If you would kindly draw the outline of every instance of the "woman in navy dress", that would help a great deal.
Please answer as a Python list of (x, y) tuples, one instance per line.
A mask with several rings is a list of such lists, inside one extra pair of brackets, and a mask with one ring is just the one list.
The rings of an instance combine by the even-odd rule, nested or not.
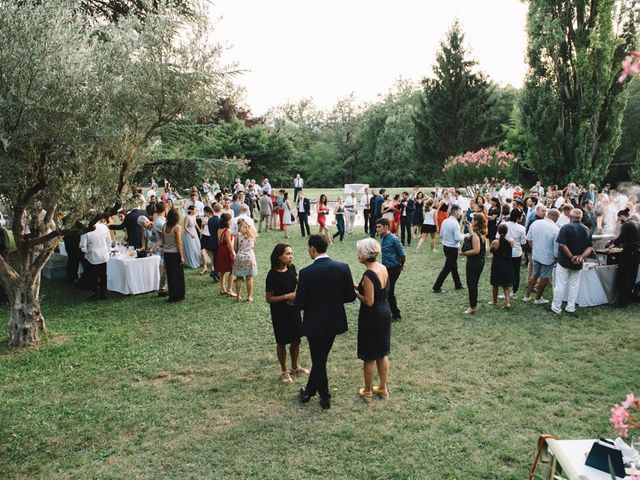
[[(364, 363), (364, 380), (365, 386), (359, 390), (359, 395), (366, 400), (371, 399), (374, 394), (386, 399), (388, 395), (387, 381), (389, 366), (390, 339), (392, 315), (387, 298), (389, 277), (385, 266), (376, 261), (381, 250), (378, 242), (371, 238), (359, 240), (357, 246), (358, 259), (366, 268), (359, 285), (355, 286), (357, 299), (361, 302), (358, 320), (357, 348), (358, 356)], [(378, 386), (373, 386), (373, 378), (377, 367), (379, 381)]]

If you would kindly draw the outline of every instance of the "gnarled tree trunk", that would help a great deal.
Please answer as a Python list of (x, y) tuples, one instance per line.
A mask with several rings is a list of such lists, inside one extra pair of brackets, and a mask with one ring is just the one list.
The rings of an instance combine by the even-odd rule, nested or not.
[(11, 308), (8, 326), (9, 340), (9, 345), (16, 346), (23, 346), (40, 341), (40, 334), (47, 332), (44, 318), (41, 311), (39, 297), (41, 268), (36, 272), (28, 272), (28, 275), (15, 278), (9, 284), (9, 288), (7, 292)]

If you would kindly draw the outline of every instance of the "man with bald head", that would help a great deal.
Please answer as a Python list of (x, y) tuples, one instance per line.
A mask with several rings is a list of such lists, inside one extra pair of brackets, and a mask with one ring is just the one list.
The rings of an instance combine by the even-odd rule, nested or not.
[(557, 264), (555, 272), (555, 279), (551, 309), (555, 313), (559, 315), (562, 311), (562, 302), (566, 298), (567, 302), (565, 310), (568, 313), (575, 313), (576, 303), (584, 260), (593, 250), (592, 234), (589, 228), (582, 224), (583, 212), (577, 208), (570, 211), (570, 222), (560, 228), (556, 240), (558, 247)]

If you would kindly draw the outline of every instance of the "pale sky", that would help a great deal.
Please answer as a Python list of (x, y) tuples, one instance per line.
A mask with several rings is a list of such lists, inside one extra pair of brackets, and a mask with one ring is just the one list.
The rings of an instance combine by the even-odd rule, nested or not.
[(430, 73), (439, 44), (454, 20), (458, 18), (466, 35), (465, 43), (482, 70), (498, 83), (521, 87), (525, 72), (526, 24), (526, 5), (518, 0), (316, 0), (212, 0), (211, 18), (222, 17), (215, 29), (215, 39), (231, 47), (225, 60), (238, 62), (240, 68), (247, 71), (236, 82), (246, 88), (246, 102), (255, 115), (260, 115), (273, 106), (311, 96), (320, 108), (329, 109), (337, 100), (353, 92), (359, 101), (374, 101), (378, 94), (387, 92), (399, 77), (417, 81)]

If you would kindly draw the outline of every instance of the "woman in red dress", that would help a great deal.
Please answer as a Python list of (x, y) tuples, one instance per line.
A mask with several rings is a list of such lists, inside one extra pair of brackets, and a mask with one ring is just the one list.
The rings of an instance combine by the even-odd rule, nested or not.
[(318, 233), (326, 236), (330, 243), (332, 243), (332, 238), (326, 226), (326, 218), (330, 210), (328, 206), (328, 200), (325, 194), (321, 194), (317, 203), (317, 218), (319, 229)]
[(440, 228), (443, 222), (448, 218), (449, 198), (449, 193), (446, 189), (443, 191), (442, 198), (438, 203), (437, 212), (437, 231), (440, 232)]
[(396, 194), (394, 197), (393, 204), (394, 211), (393, 216), (393, 220), (391, 225), (391, 229), (392, 233), (396, 234), (398, 230), (400, 223), (401, 210), (400, 209), (400, 195)]
[[(218, 266), (218, 270), (220, 274), (220, 284), (221, 294), (233, 297), (237, 296), (232, 290), (233, 275), (232, 274), (235, 255), (229, 225), (231, 217), (228, 213), (221, 214), (218, 232), (218, 251), (217, 256)], [(225, 287), (225, 275), (228, 274), (227, 284)]]

